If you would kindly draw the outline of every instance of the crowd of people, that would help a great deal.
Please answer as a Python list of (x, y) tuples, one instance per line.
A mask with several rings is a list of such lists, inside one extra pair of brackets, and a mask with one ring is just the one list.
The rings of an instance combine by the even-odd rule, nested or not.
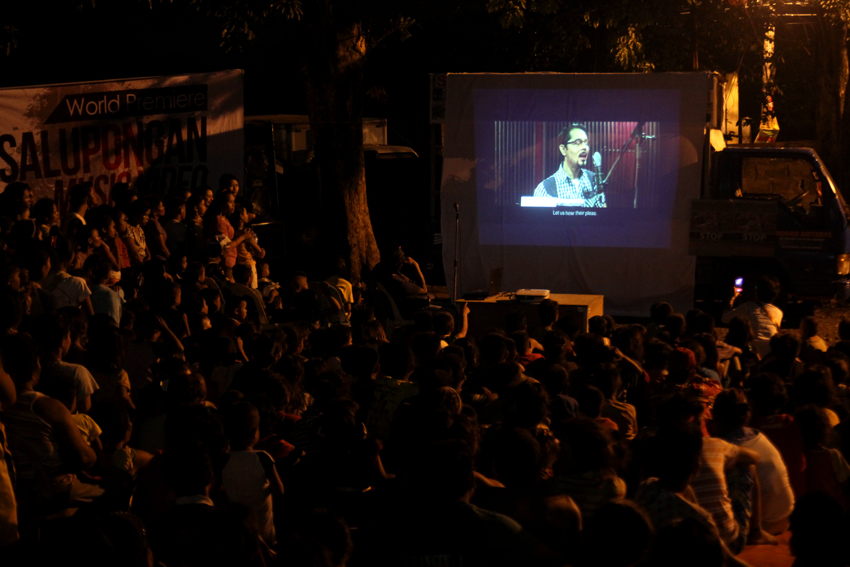
[[(721, 339), (712, 316), (696, 309), (680, 315), (664, 302), (653, 306), (648, 324), (618, 324), (608, 315), (583, 322), (561, 317), (558, 303), (541, 301), (534, 322), (513, 311), (501, 327), (476, 337), (468, 332), (469, 307), (435, 304), (418, 264), (396, 246), (364, 282), (350, 283), (343, 260), (328, 257), (328, 271), (312, 281), (302, 270), (275, 274), (251, 226), (253, 214), (234, 176), (223, 176), (216, 191), (208, 187), (174, 196), (138, 195), (126, 184), (112, 187), (108, 203), (98, 203), (88, 183), (70, 188), (66, 203), (34, 198), (26, 184), (10, 184), (0, 196), (0, 561), (7, 566), (77, 560), (91, 566), (369, 566), (552, 565), (600, 566), (746, 565), (737, 555), (749, 544), (771, 544), (789, 529), (797, 565), (848, 565), (850, 558), (839, 536), (848, 526), (850, 321), (840, 323), (838, 344), (826, 345), (811, 317), (794, 333), (782, 330), (777, 281), (767, 276), (732, 300), (723, 319), (729, 330)], [(408, 324), (391, 327), (393, 307), (401, 309)]]

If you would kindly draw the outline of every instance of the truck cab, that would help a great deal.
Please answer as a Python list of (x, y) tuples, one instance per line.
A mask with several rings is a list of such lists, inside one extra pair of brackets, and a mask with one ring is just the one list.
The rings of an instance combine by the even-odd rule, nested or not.
[(775, 275), (782, 283), (784, 303), (837, 298), (846, 300), (850, 294), (850, 231), (848, 224), (850, 211), (824, 164), (813, 149), (798, 147), (745, 146), (728, 146), (712, 155), (709, 182), (703, 186), (701, 199), (692, 202), (690, 252), (697, 256), (696, 301), (729, 297), (735, 279), (744, 278), (745, 287), (761, 274)]

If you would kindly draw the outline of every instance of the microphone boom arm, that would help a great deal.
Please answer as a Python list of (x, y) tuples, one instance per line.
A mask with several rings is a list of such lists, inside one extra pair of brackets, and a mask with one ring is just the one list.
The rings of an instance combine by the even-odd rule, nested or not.
[(614, 162), (603, 180), (599, 183), (604, 186), (607, 182), (611, 174), (628, 148), (631, 144), (633, 140), (638, 140), (642, 134), (643, 126), (645, 122), (642, 121), (637, 123), (630, 136), (626, 141), (620, 150), (615, 161)]

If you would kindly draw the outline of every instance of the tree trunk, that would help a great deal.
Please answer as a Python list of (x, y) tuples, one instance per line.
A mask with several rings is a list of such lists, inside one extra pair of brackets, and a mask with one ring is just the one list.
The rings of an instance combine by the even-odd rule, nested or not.
[(380, 259), (368, 209), (363, 150), (362, 88), (366, 43), (361, 25), (356, 15), (356, 7), (343, 0), (318, 0), (314, 6), (318, 13), (317, 25), (312, 31), (312, 48), (305, 56), (305, 67), (308, 107), (312, 130), (315, 134), (315, 158), (318, 168), (323, 218), (320, 227), (319, 241), (321, 253), (338, 254), (347, 259), (353, 281), (359, 281)]

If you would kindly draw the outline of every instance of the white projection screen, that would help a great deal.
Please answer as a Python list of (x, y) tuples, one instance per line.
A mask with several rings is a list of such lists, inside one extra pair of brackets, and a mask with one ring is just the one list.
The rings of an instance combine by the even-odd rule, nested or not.
[(711, 75), (702, 73), (660, 74), (448, 74), (443, 172), (441, 194), (444, 267), (451, 292), (455, 245), (455, 202), (460, 210), (460, 232), (458, 294), (488, 288), (490, 269), (503, 268), (502, 291), (539, 287), (557, 293), (605, 295), (605, 312), (614, 315), (647, 316), (654, 301), (669, 301), (678, 312), (692, 307), (695, 259), (687, 254), (690, 200), (699, 197)]

